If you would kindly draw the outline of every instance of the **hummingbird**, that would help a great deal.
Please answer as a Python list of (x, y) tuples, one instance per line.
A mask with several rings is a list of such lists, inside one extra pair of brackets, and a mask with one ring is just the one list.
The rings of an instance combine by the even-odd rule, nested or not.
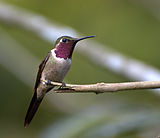
[[(75, 47), (77, 43), (78, 42), (85, 39), (94, 37), (96, 36), (88, 36), (80, 38), (76, 38), (68, 36), (60, 36), (56, 41), (52, 49), (48, 52), (46, 56), (43, 60), (39, 66), (39, 70), (38, 71), (34, 89), (34, 93), (29, 106), (28, 110), (26, 114), (24, 123), (24, 127), (26, 127), (29, 125), (33, 118), (36, 112), (46, 93), (50, 92), (49, 91), (55, 87), (56, 86), (50, 85), (50, 81), (59, 82), (65, 85), (65, 83), (63, 83), (63, 80), (65, 76), (69, 70), (71, 63), (72, 54)], [(46, 80), (46, 82), (45, 82), (41, 80)]]

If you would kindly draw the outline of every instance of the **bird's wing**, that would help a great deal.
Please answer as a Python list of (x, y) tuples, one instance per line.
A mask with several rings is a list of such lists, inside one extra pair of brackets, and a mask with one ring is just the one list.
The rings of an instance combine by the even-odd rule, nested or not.
[(50, 51), (40, 65), (39, 68), (36, 81), (34, 90), (34, 94), (31, 101), (28, 109), (27, 112), (25, 119), (24, 126), (27, 127), (31, 121), (35, 114), (43, 98), (44, 97), (42, 97), (38, 99), (37, 96), (37, 88), (40, 82), (42, 72), (49, 58), (50, 54)]
[(34, 90), (36, 93), (36, 90), (40, 82), (42, 72), (50, 56), (51, 52), (48, 52), (48, 53), (44, 59), (39, 66), (39, 70), (38, 71), (35, 85)]

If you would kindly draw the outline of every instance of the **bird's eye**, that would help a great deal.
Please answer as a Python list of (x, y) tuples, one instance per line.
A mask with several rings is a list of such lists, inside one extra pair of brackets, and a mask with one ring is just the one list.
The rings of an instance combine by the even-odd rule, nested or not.
[(67, 41), (67, 39), (63, 38), (62, 41), (64, 43), (68, 42)]

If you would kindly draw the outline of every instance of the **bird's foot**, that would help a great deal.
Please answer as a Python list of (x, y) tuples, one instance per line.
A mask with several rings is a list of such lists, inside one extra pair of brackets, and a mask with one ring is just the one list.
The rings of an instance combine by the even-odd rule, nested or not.
[(46, 79), (46, 80), (45, 84), (48, 85), (52, 85), (50, 80)]
[(63, 81), (62, 84), (58, 89), (65, 89), (66, 85)]

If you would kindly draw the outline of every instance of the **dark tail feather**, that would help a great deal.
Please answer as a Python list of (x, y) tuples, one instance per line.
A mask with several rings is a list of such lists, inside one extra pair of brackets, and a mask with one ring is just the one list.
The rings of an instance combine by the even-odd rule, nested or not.
[(37, 93), (35, 92), (33, 96), (30, 104), (25, 118), (24, 127), (26, 128), (32, 120), (32, 119), (34, 116), (43, 98), (39, 99), (37, 99)]

